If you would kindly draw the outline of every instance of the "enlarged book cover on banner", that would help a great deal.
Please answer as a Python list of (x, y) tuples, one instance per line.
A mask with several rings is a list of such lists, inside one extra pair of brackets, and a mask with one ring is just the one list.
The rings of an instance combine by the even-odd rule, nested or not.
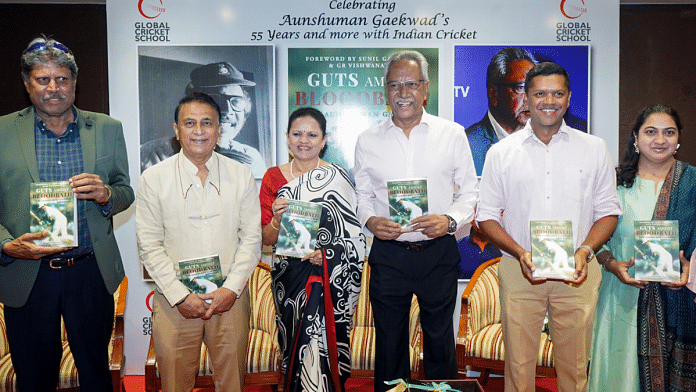
[(399, 223), (404, 231), (412, 231), (411, 220), (417, 217), (428, 214), (427, 179), (423, 178), (416, 178), (414, 179), (406, 179), (387, 181), (388, 199), (389, 204), (390, 220), (394, 222)]
[(572, 225), (572, 221), (546, 220), (530, 221), (531, 242), (532, 248), (532, 261), (535, 267), (533, 274), (533, 278), (564, 279), (571, 278), (575, 269), (573, 235)]
[[(424, 107), (428, 114), (437, 116), (439, 112), (439, 71), (440, 67), (439, 48), (432, 47), (368, 47), (372, 45), (360, 45), (354, 48), (332, 47), (288, 48), (287, 55), (288, 95), (288, 114), (303, 106), (311, 106), (321, 111), (327, 119), (326, 132), (331, 147), (323, 154), (323, 159), (343, 167), (352, 175), (354, 166), (354, 155), (356, 142), (360, 133), (388, 119), (391, 113), (386, 101), (384, 67), (390, 55), (405, 49), (415, 50), (421, 53), (427, 59), (430, 83), (429, 92)], [(285, 129), (279, 129), (279, 140), (285, 140)], [(306, 45), (311, 44), (312, 40), (306, 40)], [(384, 40), (383, 42), (401, 42)]]
[(55, 182), (46, 182), (32, 183), (30, 187), (30, 213), (31, 217), (30, 232), (35, 233), (46, 230), (48, 234), (44, 239), (34, 240), (35, 245), (49, 247), (78, 247), (76, 198), (71, 186), (68, 181), (57, 181)]
[(282, 215), (275, 254), (280, 255), (294, 257), (302, 257), (310, 253), (315, 250), (316, 239), (322, 212), (322, 206), (317, 203), (308, 202), (296, 200), (290, 200), (286, 210)]
[(636, 280), (662, 282), (676, 282), (680, 281), (679, 234), (678, 221), (668, 220), (651, 221), (634, 221), (634, 231), (635, 235), (634, 252), (635, 257), (634, 276)]
[(184, 285), (188, 288), (191, 293), (198, 294), (207, 294), (211, 293), (223, 285), (224, 279), (221, 270), (219, 255), (211, 255), (203, 257), (187, 259), (179, 261), (179, 265), (180, 279)]

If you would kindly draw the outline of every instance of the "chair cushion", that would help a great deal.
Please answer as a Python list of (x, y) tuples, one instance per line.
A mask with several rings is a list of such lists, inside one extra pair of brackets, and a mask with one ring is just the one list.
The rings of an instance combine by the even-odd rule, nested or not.
[(281, 371), (278, 367), (281, 355), (278, 343), (277, 333), (272, 334), (258, 330), (250, 330), (247, 354), (246, 373), (275, 372)]
[[(465, 346), (466, 352), (466, 356), (493, 360), (504, 361), (505, 353), (502, 336), (502, 324), (498, 323), (485, 327), (473, 336)], [(537, 362), (537, 366), (549, 367), (553, 367), (553, 345), (547, 333), (541, 333)]]

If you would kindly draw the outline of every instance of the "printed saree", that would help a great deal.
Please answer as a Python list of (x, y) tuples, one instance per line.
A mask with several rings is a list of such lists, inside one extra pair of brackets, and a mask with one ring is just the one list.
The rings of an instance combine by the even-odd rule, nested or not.
[(352, 327), (352, 316), (358, 301), (365, 251), (365, 242), (356, 213), (356, 204), (354, 187), (348, 173), (337, 165), (325, 165), (314, 169), (278, 189), (278, 197), (314, 202), (322, 204), (322, 216), (315, 246), (322, 251), (324, 258), (323, 267), (296, 258), (280, 256), (274, 262), (272, 273), (274, 298), (276, 303), (279, 332), (279, 342), (283, 355), (282, 369), (285, 375), (285, 391), (343, 391), (345, 381), (350, 375), (350, 331)]

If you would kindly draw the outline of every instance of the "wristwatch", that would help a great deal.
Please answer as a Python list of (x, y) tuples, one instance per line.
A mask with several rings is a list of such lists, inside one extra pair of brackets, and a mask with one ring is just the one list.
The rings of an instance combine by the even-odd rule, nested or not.
[(456, 232), (457, 230), (457, 222), (450, 216), (446, 214), (443, 215), (448, 218), (449, 224), (447, 233), (451, 234)]
[(591, 259), (595, 257), (595, 253), (591, 247), (587, 245), (580, 245), (578, 248), (578, 249), (583, 248), (588, 250), (589, 252), (589, 253), (586, 260), (587, 261), (589, 262)]

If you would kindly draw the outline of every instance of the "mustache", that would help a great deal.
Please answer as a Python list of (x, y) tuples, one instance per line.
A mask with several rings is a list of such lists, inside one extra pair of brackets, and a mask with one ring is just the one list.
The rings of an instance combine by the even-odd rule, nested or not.
[(62, 95), (58, 93), (51, 93), (47, 95), (41, 98), (43, 102), (51, 99), (59, 99), (63, 100), (67, 99), (67, 96), (66, 95)]

